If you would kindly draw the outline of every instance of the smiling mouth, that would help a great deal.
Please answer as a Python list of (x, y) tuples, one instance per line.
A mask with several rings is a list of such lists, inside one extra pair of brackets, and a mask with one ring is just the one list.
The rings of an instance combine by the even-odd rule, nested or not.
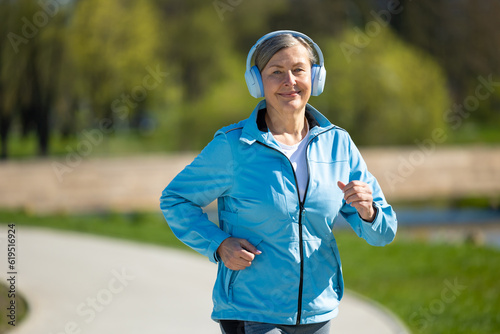
[(279, 93), (280, 96), (287, 97), (294, 97), (299, 95), (300, 93), (300, 91), (293, 91), (291, 92)]

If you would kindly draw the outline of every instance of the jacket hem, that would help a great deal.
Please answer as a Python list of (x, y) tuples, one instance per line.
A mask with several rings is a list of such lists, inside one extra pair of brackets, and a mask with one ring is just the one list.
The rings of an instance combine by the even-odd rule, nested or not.
[[(243, 314), (237, 311), (226, 311), (222, 312), (213, 312), (211, 317), (215, 322), (219, 322), (221, 320), (230, 320), (247, 321), (269, 323), (280, 325), (296, 325), (297, 313), (292, 317), (284, 315), (280, 315), (248, 313)], [(338, 312), (338, 307), (333, 310), (327, 313), (318, 315), (310, 316), (302, 316), (300, 324), (308, 324), (319, 323), (328, 321), (337, 317), (339, 310)]]

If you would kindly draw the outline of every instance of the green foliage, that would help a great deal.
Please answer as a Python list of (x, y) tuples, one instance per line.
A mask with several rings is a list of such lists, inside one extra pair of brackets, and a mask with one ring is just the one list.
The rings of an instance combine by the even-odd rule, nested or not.
[[(458, 103), (463, 106), (464, 115), (461, 123), (456, 122), (455, 126), (460, 132), (464, 132), (462, 128), (467, 126), (471, 127), (478, 126), (482, 129), (488, 129), (488, 125), (492, 125), (498, 129), (500, 122), (500, 75), (497, 73), (488, 73), (469, 79), (465, 91), (466, 96)], [(487, 138), (481, 140), (487, 142)]]
[[(397, 20), (393, 20), (391, 24), (405, 41), (424, 50), (435, 58), (446, 72), (450, 84), (449, 88), (456, 103), (462, 104), (468, 96), (475, 96), (478, 77), (496, 76), (495, 82), (499, 83), (500, 63), (498, 59), (498, 50), (496, 46), (500, 44), (500, 32), (497, 20), (500, 10), (500, 2), (490, 0), (481, 2), (470, 0), (460, 1), (451, 3), (446, 0), (422, 0), (415, 2), (407, 0), (403, 2), (404, 9)], [(467, 123), (478, 124), (480, 127), (489, 122), (499, 122), (498, 107), (500, 103), (500, 90), (497, 83), (494, 95), (489, 96), (484, 102), (467, 117)]]
[(331, 121), (349, 131), (357, 144), (365, 145), (400, 144), (413, 144), (414, 140), (420, 138), (431, 138), (432, 131), (437, 128), (446, 129), (442, 115), (449, 106), (450, 102), (446, 88), (446, 79), (439, 67), (430, 57), (401, 41), (388, 29), (384, 29), (377, 35), (373, 37), (366, 36), (365, 44), (359, 44), (360, 30), (349, 29), (337, 39), (324, 41), (322, 45), (327, 71), (327, 80), (324, 93), (320, 97), (312, 99), (312, 103), (328, 116)]
[[(218, 82), (214, 82), (212, 86), (207, 88), (205, 95), (200, 99), (188, 102), (184, 106), (182, 130), (185, 132), (179, 136), (184, 138), (182, 146), (194, 148), (203, 148), (212, 138), (216, 131), (224, 126), (237, 122), (248, 117), (258, 101), (249, 95), (243, 76), (245, 68), (243, 59), (237, 60), (228, 56), (224, 63), (224, 68), (222, 71), (227, 78)], [(196, 129), (195, 133), (188, 129)]]
[[(128, 119), (129, 113), (113, 115), (114, 109), (113, 101), (122, 99), (122, 93), (129, 97), (125, 100), (129, 110), (137, 111), (141, 105), (148, 101), (147, 96), (150, 92), (145, 87), (146, 95), (140, 87), (144, 86), (143, 81), (147, 73), (146, 67), (154, 68), (158, 66), (163, 67), (160, 56), (160, 20), (151, 1), (144, 0), (134, 1), (111, 1), (103, 3), (95, 0), (78, 2), (67, 36), (68, 47), (77, 69), (80, 80), (76, 81), (78, 95), (84, 100), (88, 100), (93, 114), (98, 117), (108, 117), (114, 120), (120, 118)], [(133, 88), (137, 89), (134, 96)]]

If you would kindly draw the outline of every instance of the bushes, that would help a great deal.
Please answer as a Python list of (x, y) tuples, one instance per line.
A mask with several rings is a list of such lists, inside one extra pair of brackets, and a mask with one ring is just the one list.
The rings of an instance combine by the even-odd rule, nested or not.
[(348, 130), (359, 145), (376, 145), (389, 144), (393, 145), (412, 144), (416, 138), (430, 138), (433, 129), (446, 127), (443, 117), (443, 112), (449, 108), (450, 102), (446, 88), (446, 82), (444, 74), (438, 65), (426, 54), (402, 42), (387, 28), (360, 46), (359, 39), (361, 31), (352, 29), (345, 32), (338, 38), (321, 42), (327, 70), (327, 80), (324, 93), (320, 97), (311, 99), (312, 103), (334, 123)]

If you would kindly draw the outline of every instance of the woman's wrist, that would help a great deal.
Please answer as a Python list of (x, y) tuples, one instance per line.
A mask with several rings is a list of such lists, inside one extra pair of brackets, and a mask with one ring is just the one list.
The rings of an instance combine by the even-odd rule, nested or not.
[(372, 203), (371, 209), (369, 213), (370, 214), (366, 216), (368, 217), (366, 218), (360, 215), (361, 219), (362, 219), (367, 222), (372, 223), (375, 219), (377, 215), (378, 210), (374, 203)]

